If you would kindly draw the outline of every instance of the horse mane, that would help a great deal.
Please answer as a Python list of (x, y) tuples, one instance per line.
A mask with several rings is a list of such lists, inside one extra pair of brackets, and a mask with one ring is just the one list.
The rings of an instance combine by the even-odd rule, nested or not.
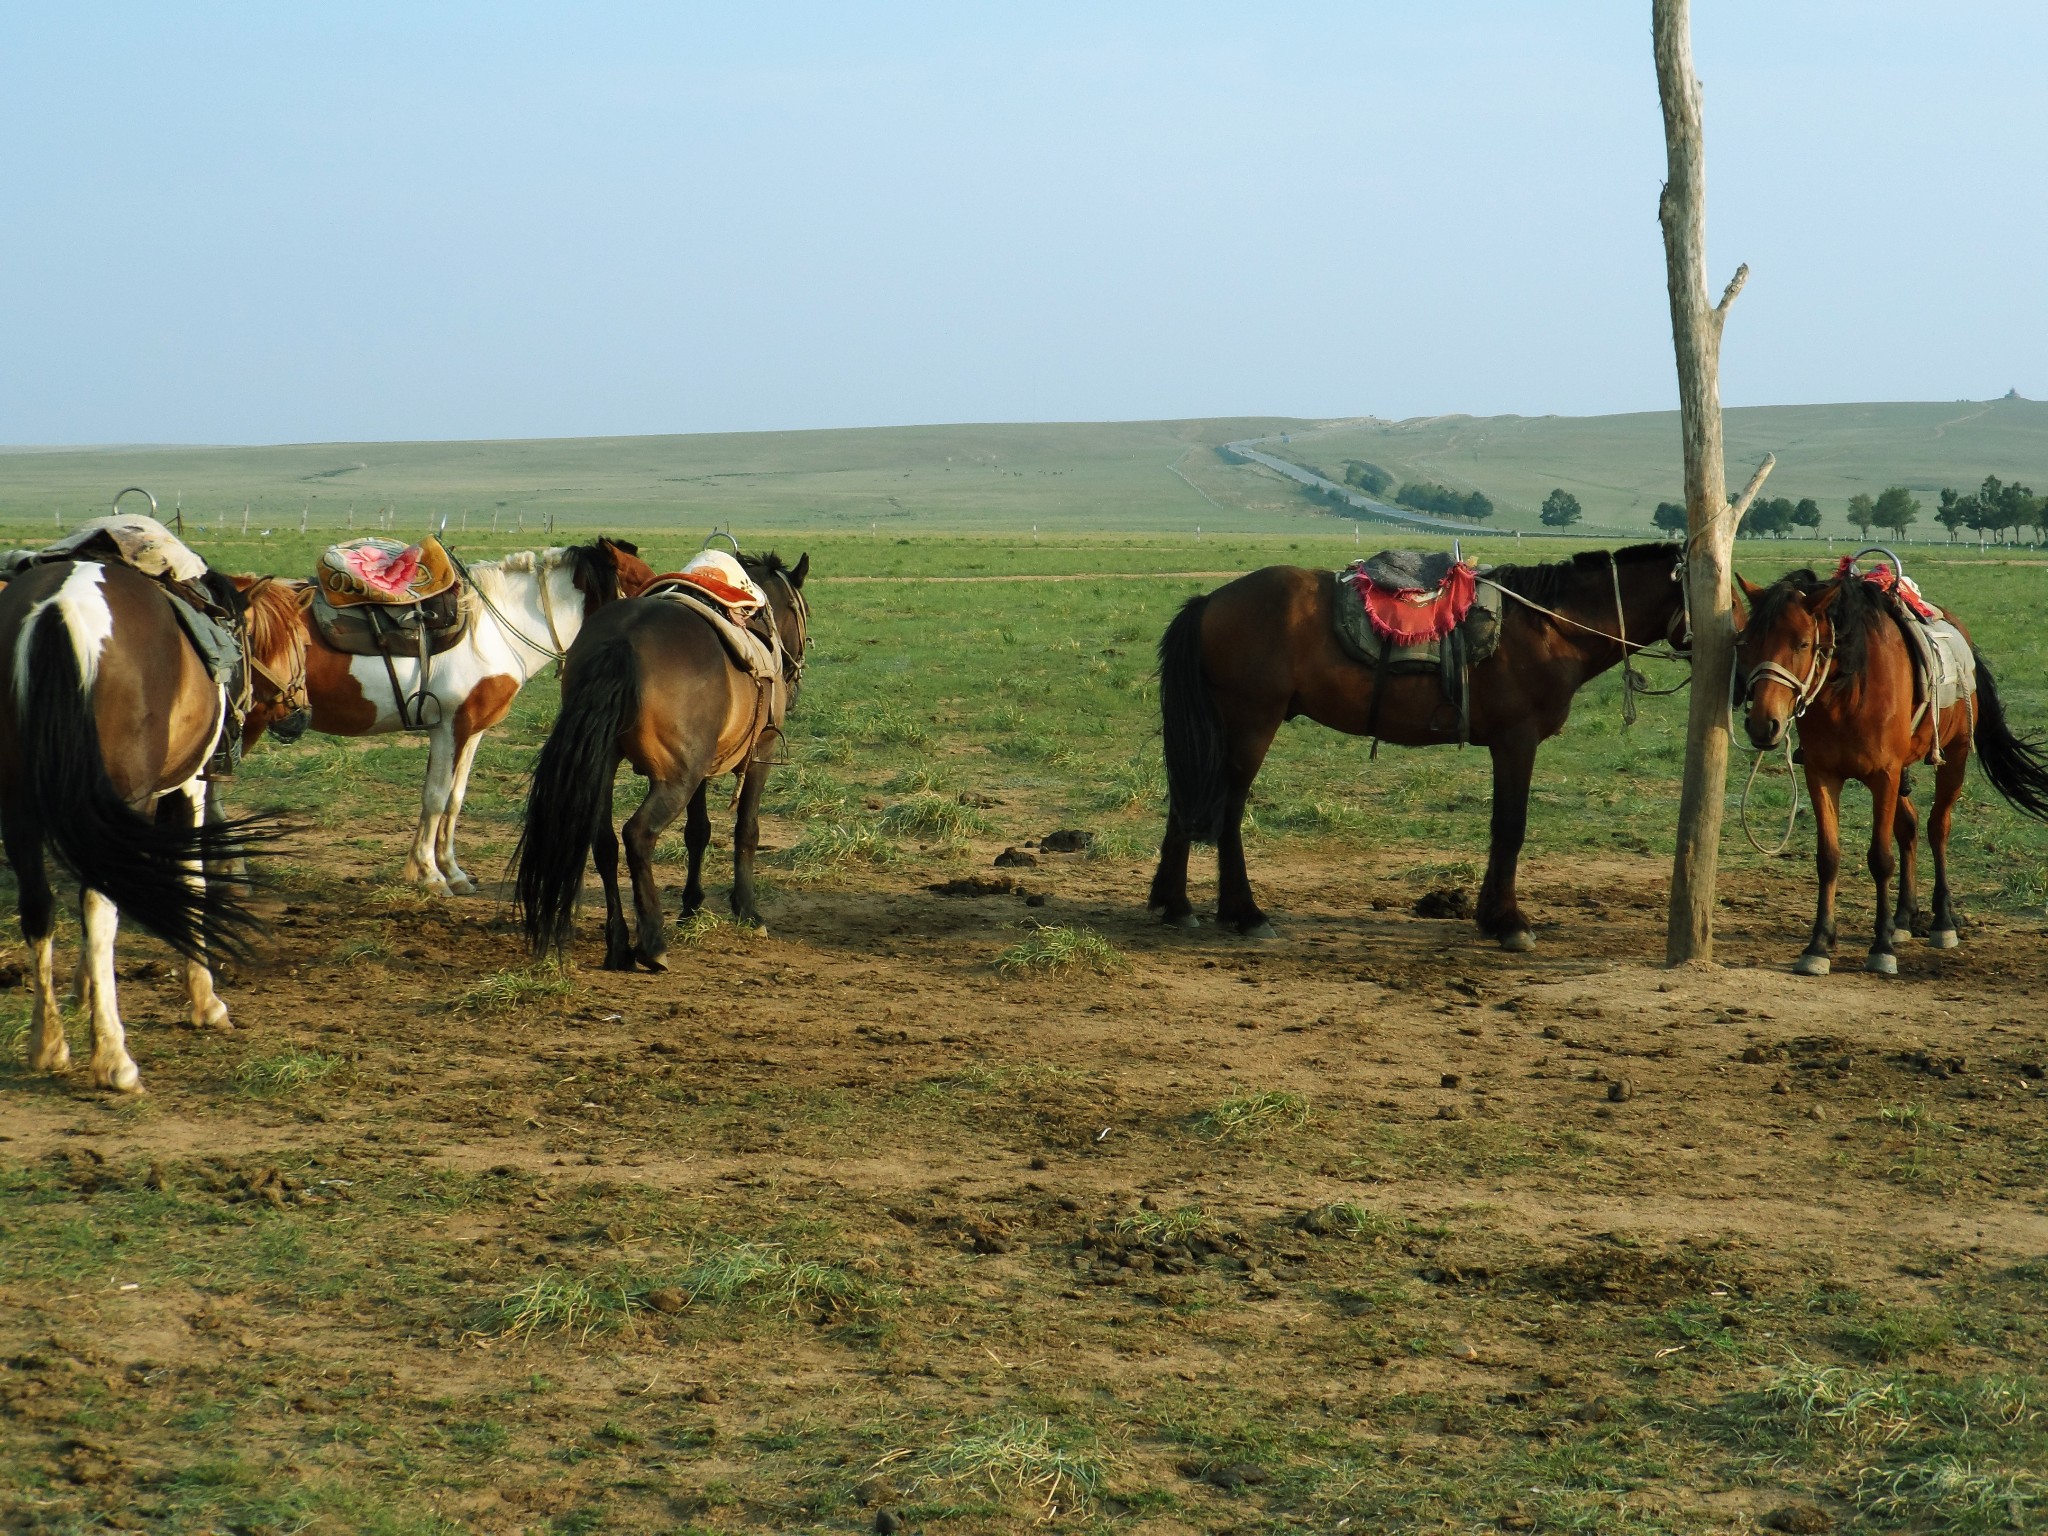
[[(1552, 607), (1569, 598), (1592, 595), (1611, 601), (1610, 553), (1615, 569), (1657, 560), (1672, 561), (1674, 547), (1668, 540), (1625, 547), (1614, 551), (1596, 550), (1579, 551), (1566, 560), (1524, 565), (1510, 564), (1496, 567), (1487, 573), (1488, 578), (1529, 601)], [(1597, 581), (1601, 589), (1591, 594), (1586, 590)]]
[(300, 617), (303, 595), (300, 586), (275, 578), (245, 574), (233, 578), (246, 606), (246, 618), (251, 648), (266, 665), (295, 676), (302, 672), (308, 636)]
[(743, 566), (757, 570), (763, 574), (784, 574), (790, 569), (775, 551), (771, 550), (759, 555), (749, 555), (743, 554), (738, 557)]
[(1766, 631), (1781, 620), (1789, 607), (1834, 586), (1838, 593), (1827, 614), (1834, 631), (1834, 658), (1838, 688), (1863, 671), (1872, 621), (1888, 615), (1885, 596), (1876, 586), (1853, 575), (1823, 580), (1811, 568), (1791, 571), (1767, 587), (1755, 601), (1748, 624)]

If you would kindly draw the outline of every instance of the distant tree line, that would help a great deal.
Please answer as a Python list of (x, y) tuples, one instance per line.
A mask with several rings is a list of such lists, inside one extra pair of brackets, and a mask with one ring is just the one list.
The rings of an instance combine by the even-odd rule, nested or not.
[(1987, 476), (1977, 491), (1963, 496), (1944, 486), (1934, 518), (1946, 528), (1953, 543), (1958, 530), (1965, 527), (1984, 536), (1996, 536), (2002, 540), (2008, 531), (2020, 533), (2033, 529), (2038, 542), (2048, 542), (2048, 501), (2036, 496), (2030, 488), (2015, 482), (2003, 483), (1995, 476)]
[(1581, 505), (1576, 496), (1561, 488), (1555, 488), (1546, 498), (1539, 512), (1540, 521), (1546, 526), (1561, 528), (1569, 527), (1580, 520), (1583, 514)]
[(1347, 460), (1344, 465), (1343, 480), (1347, 483), (1359, 489), (1369, 496), (1378, 497), (1384, 496), (1394, 483), (1394, 477), (1384, 469), (1367, 461)]
[(1398, 504), (1420, 511), (1481, 521), (1491, 517), (1495, 509), (1493, 503), (1481, 492), (1462, 493), (1437, 484), (1422, 482), (1406, 482), (1401, 485), (1393, 498)]

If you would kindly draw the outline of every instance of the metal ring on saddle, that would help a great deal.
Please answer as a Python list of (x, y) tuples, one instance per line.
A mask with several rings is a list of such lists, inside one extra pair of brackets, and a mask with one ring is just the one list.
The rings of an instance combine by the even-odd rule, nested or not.
[(1893, 571), (1895, 584), (1904, 582), (1905, 578), (1902, 561), (1898, 555), (1888, 547), (1871, 545), (1862, 548), (1849, 558), (1848, 568), (1853, 571), (1857, 563), (1866, 555), (1879, 555), (1889, 562)]
[(153, 494), (138, 486), (131, 486), (119, 492), (113, 499), (112, 512), (118, 516), (121, 501), (129, 494), (142, 494), (149, 501), (151, 518), (158, 518), (158, 504)]
[(714, 540), (723, 538), (730, 544), (733, 555), (737, 557), (741, 554), (741, 548), (735, 536), (728, 531), (714, 529), (706, 538), (700, 546), (700, 551), (710, 548)]

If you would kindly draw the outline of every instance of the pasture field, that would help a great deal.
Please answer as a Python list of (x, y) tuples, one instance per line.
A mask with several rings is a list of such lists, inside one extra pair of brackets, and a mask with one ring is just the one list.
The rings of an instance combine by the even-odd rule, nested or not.
[[(1790, 976), (1811, 916), (1810, 822), (1782, 860), (1726, 836), (1718, 966), (1673, 973), (1658, 966), (1685, 697), (1651, 699), (1624, 733), (1617, 677), (1598, 680), (1539, 762), (1522, 891), (1540, 947), (1511, 956), (1414, 907), (1426, 891), (1475, 887), (1487, 844), (1483, 753), (1382, 751), (1301, 723), (1284, 730), (1258, 787), (1248, 852), (1278, 942), (1166, 930), (1142, 910), (1162, 797), (1152, 645), (1182, 598), (1263, 563), (1340, 564), (1357, 552), (1349, 526), (1304, 522), (1265, 536), (791, 533), (772, 542), (812, 556), (813, 659), (765, 819), (764, 935), (700, 916), (660, 976), (604, 974), (587, 906), (574, 969), (529, 966), (502, 903), (527, 766), (555, 707), (541, 677), (481, 753), (464, 822), (466, 863), (488, 894), (438, 902), (397, 884), (424, 752), (405, 738), (266, 744), (241, 770), (233, 804), (282, 809), (291, 829), (264, 868), (268, 947), (224, 979), (233, 1033), (186, 1030), (167, 953), (131, 934), (119, 954), (123, 1006), (148, 1093), (122, 1101), (23, 1070), (19, 938), (0, 943), (14, 995), (0, 1019), (0, 1511), (7, 1531), (321, 1532), (1456, 1531), (2032, 1530), (2048, 1521), (2048, 831), (2012, 815), (1974, 773), (1953, 845), (1963, 949), (1902, 948), (1899, 978)], [(2047, 566), (1927, 553), (1915, 574), (1972, 625), (2022, 729), (2048, 727)], [(219, 566), (305, 568), (313, 540), (197, 539)], [(1844, 955), (1865, 943), (1870, 891), (1853, 854), (1843, 877)], [(623, 527), (659, 569), (681, 563), (701, 535)], [(1752, 580), (1826, 552), (1789, 544), (1739, 552)], [(724, 898), (730, 824), (716, 795), (712, 904)], [(1058, 828), (1093, 834), (1078, 853), (1033, 847)], [(1868, 801), (1851, 792), (1845, 840), (1862, 838)], [(681, 892), (679, 828), (664, 883)]]

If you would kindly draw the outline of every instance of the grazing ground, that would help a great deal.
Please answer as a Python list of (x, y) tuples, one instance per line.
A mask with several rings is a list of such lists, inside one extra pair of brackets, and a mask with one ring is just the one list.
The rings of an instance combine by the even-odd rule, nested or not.
[[(1488, 791), (1483, 754), (1385, 752), (1302, 725), (1284, 731), (1256, 801), (1252, 875), (1283, 936), (1268, 944), (1156, 927), (1141, 910), (1161, 797), (1150, 646), (1184, 594), (1261, 563), (1339, 564), (1351, 538), (811, 539), (816, 650), (767, 823), (767, 936), (700, 917), (660, 977), (530, 967), (498, 896), (432, 902), (395, 883), (416, 804), (420, 748), (403, 740), (267, 746), (243, 768), (236, 805), (284, 809), (293, 829), (267, 867), (265, 953), (227, 978), (234, 1033), (185, 1030), (166, 953), (132, 934), (120, 950), (123, 1006), (149, 1093), (123, 1101), (23, 1071), (19, 988), (0, 1032), (0, 1529), (383, 1533), (906, 1529), (937, 1532), (2032, 1530), (2048, 1519), (2048, 1019), (2048, 840), (1974, 784), (1956, 826), (1962, 950), (1906, 949), (1898, 979), (1789, 976), (1810, 917), (1810, 862), (1756, 857), (1730, 827), (1718, 967), (1671, 973), (1657, 966), (1684, 697), (1652, 701), (1628, 734), (1608, 677), (1542, 759), (1524, 885), (1540, 948), (1511, 957), (1416, 902), (1477, 887)], [(1921, 562), (1922, 584), (1969, 619), (2022, 726), (2048, 724), (2038, 565)], [(481, 757), (464, 832), (473, 873), (500, 872), (515, 838), (523, 774), (555, 704), (543, 677)], [(1844, 878), (1845, 956), (1859, 952), (1870, 896)], [(696, 544), (644, 535), (657, 567)], [(208, 552), (232, 569), (257, 548), (223, 542)]]

